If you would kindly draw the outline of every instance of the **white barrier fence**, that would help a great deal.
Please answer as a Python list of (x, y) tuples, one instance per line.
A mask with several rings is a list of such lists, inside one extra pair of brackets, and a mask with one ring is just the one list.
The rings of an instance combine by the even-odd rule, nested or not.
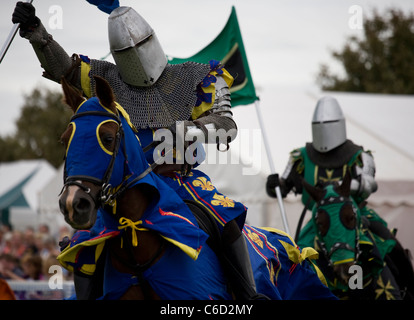
[(67, 299), (72, 296), (75, 292), (73, 281), (63, 281), (58, 287), (52, 286), (49, 281), (21, 281), (7, 280), (7, 282), (15, 294), (17, 300), (58, 300)]

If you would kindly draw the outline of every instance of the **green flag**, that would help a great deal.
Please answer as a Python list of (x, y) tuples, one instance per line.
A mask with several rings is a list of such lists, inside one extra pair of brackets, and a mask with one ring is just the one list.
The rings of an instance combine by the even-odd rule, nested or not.
[(234, 82), (231, 91), (232, 106), (252, 104), (257, 98), (248, 63), (237, 18), (235, 7), (233, 5), (231, 14), (224, 28), (218, 36), (208, 45), (203, 49), (191, 57), (187, 58), (173, 58), (169, 57), (171, 64), (178, 64), (187, 61), (192, 61), (202, 63), (207, 63), (211, 60), (220, 60), (227, 70), (234, 77)]

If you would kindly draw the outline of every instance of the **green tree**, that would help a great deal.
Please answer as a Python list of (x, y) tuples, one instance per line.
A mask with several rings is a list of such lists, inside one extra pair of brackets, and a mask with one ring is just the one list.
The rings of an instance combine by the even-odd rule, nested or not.
[(63, 161), (64, 151), (60, 143), (60, 137), (67, 125), (72, 114), (70, 110), (62, 101), (62, 93), (43, 88), (35, 88), (30, 94), (25, 96), (25, 101), (19, 118), (16, 122), (17, 129), (15, 134), (4, 137), (0, 137), (0, 161), (13, 161), (21, 159), (45, 159), (56, 167), (60, 166)]
[(348, 38), (343, 48), (339, 51), (332, 51), (332, 57), (343, 65), (345, 76), (333, 75), (326, 63), (321, 65), (317, 79), (318, 85), (324, 90), (380, 93), (407, 94), (414, 94), (414, 13), (405, 13), (399, 9), (390, 9), (381, 15), (374, 9), (371, 17), (364, 17), (362, 39), (354, 36)]

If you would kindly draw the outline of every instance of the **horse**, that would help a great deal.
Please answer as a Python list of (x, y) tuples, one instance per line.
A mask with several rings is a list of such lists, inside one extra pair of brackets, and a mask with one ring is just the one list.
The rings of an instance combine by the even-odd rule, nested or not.
[[(203, 209), (194, 203), (185, 203), (158, 176), (147, 162), (135, 128), (124, 109), (116, 102), (112, 89), (103, 78), (95, 77), (95, 97), (87, 100), (63, 78), (61, 82), (64, 94), (64, 100), (74, 114), (61, 140), (66, 150), (63, 188), (59, 198), (60, 209), (67, 223), (77, 230), (72, 237), (61, 241), (61, 253), (58, 257), (60, 264), (75, 274), (76, 299), (146, 299), (179, 300), (208, 299), (230, 300), (234, 298), (225, 275), (238, 270), (224, 270), (221, 261), (219, 235), (207, 229), (213, 225), (205, 219), (196, 218)], [(327, 286), (322, 274), (312, 261), (318, 255), (313, 248), (299, 248), (288, 234), (273, 228), (261, 228), (245, 225), (243, 231), (247, 243), (258, 292), (271, 299), (336, 299)], [(89, 287), (84, 295), (83, 286)], [(82, 279), (94, 280), (85, 283)]]
[(389, 300), (414, 299), (414, 274), (410, 258), (393, 233), (388, 230), (384, 223), (373, 218), (368, 209), (362, 210), (367, 203), (358, 206), (350, 193), (351, 175), (347, 172), (341, 184), (337, 182), (328, 182), (323, 185), (312, 186), (303, 179), (303, 185), (315, 202), (312, 211), (312, 217), (301, 231), (297, 242), (299, 246), (312, 246), (320, 253), (316, 263), (326, 278), (329, 286), (333, 293), (341, 299), (362, 300)]

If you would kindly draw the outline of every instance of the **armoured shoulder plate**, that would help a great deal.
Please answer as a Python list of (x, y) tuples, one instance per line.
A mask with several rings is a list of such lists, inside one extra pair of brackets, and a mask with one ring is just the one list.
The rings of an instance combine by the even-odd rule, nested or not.
[(283, 173), (281, 177), (282, 179), (286, 180), (290, 174), (292, 170), (295, 163), (299, 161), (299, 164), (296, 169), (300, 175), (303, 171), (304, 167), (303, 162), (302, 149), (294, 149), (290, 154), (289, 159), (284, 172)]
[(117, 100), (120, 104), (129, 114), (132, 122), (137, 129), (154, 128), (164, 128), (169, 126), (180, 120), (189, 120), (192, 110), (197, 100), (196, 91), (197, 86), (210, 71), (210, 65), (191, 62), (186, 62), (182, 64), (172, 65), (168, 64), (156, 83), (152, 86), (148, 87), (140, 87), (129, 85), (122, 80), (117, 68), (114, 64), (105, 61), (97, 60), (91, 60), (91, 86), (93, 92), (95, 84), (92, 75), (97, 75), (103, 77), (108, 81), (115, 93)]
[(372, 154), (365, 151), (361, 153), (361, 160), (362, 164), (355, 166), (356, 170), (356, 179), (352, 179), (351, 190), (354, 195), (358, 196), (365, 200), (369, 197), (369, 195), (377, 191), (378, 187), (377, 183), (375, 180), (375, 163)]

